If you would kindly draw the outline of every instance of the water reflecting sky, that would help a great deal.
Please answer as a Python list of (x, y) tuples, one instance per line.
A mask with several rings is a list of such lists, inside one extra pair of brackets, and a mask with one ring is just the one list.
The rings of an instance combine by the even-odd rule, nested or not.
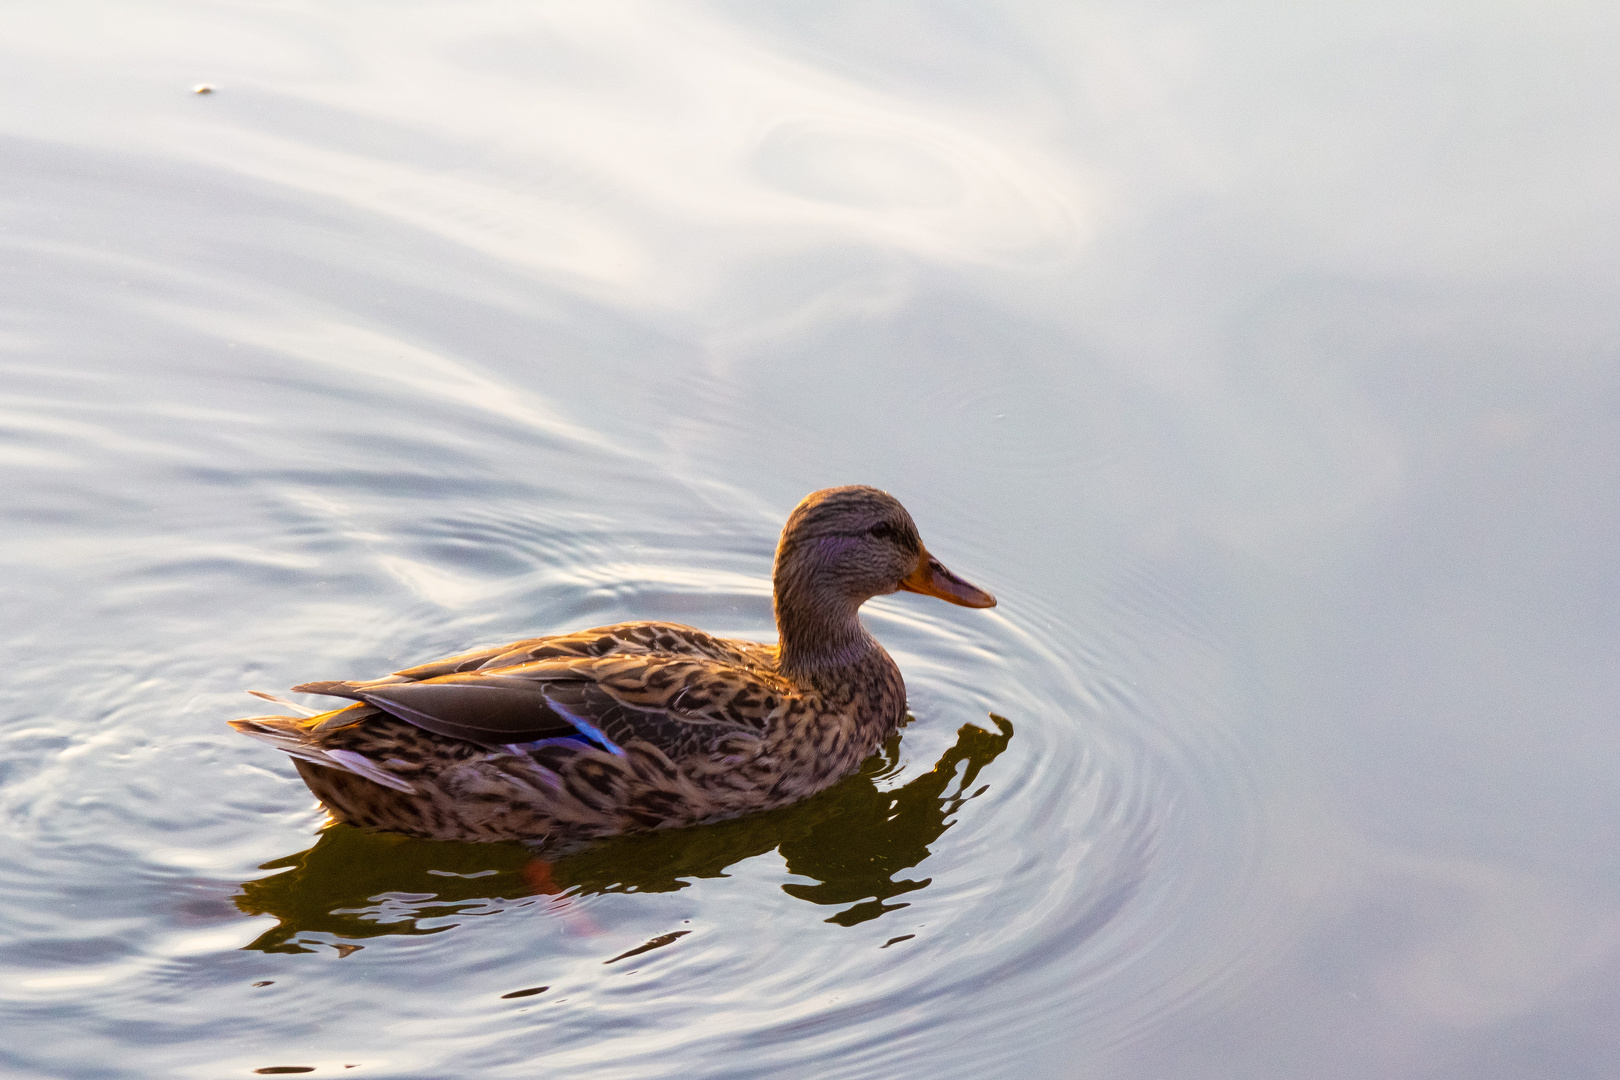
[[(1620, 127), (1620, 11), (1598, 4), (929, 3), (64, 3), (10, 5), (0, 37), (0, 540), (12, 674), (0, 687), (0, 1001), (8, 1076), (223, 1076), (281, 1067), (358, 1076), (610, 1076), (1589, 1077), (1620, 1057), (1620, 561)], [(814, 804), (697, 833), (610, 845), (532, 880), (522, 852), (327, 832), (288, 763), (222, 726), (254, 709), (242, 690), (379, 673), (481, 643), (646, 616), (768, 639), (769, 554), (784, 514), (805, 491), (846, 481), (879, 484), (906, 501), (933, 551), (1003, 600), (993, 614), (883, 597), (866, 611), (906, 673), (914, 722), (863, 774)]]

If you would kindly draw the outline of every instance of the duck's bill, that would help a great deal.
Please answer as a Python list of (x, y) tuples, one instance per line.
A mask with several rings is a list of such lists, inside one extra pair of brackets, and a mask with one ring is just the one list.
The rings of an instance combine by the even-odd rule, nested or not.
[(993, 608), (997, 602), (993, 595), (954, 574), (924, 549), (916, 569), (900, 585), (901, 590), (933, 596), (958, 605), (976, 608)]

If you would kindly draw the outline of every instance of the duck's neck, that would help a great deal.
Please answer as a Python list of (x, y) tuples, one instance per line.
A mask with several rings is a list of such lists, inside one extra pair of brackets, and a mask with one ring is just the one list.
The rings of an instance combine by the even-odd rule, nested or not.
[(857, 665), (879, 648), (856, 614), (863, 600), (844, 597), (824, 590), (811, 590), (795, 577), (781, 573), (779, 568), (775, 582), (775, 613), (779, 639), (780, 667), (784, 674), (808, 678)]

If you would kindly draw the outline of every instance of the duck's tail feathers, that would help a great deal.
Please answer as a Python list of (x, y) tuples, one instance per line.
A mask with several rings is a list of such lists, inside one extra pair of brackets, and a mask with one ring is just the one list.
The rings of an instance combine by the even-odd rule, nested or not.
[[(248, 691), (251, 695), (296, 710), (300, 717), (273, 716), (269, 717), (252, 717), (239, 721), (230, 721), (233, 725), (253, 723), (270, 720), (284, 720), (294, 724), (308, 736), (319, 735), (360, 722), (377, 714), (379, 710), (363, 702), (359, 702), (336, 709), (319, 712), (315, 712), (266, 692), (258, 691)], [(245, 728), (238, 727), (245, 733), (255, 734)]]
[(265, 742), (294, 757), (321, 766), (346, 771), (407, 794), (417, 794), (416, 788), (407, 781), (388, 772), (358, 752), (341, 749), (324, 749), (314, 742), (308, 720), (295, 717), (269, 715), (232, 720), (227, 723), (241, 733)]
[(317, 711), (297, 704), (278, 696), (264, 691), (248, 690), (249, 694), (264, 700), (293, 710), (300, 715), (306, 717), (315, 715)]
[(229, 725), (241, 733), (268, 743), (294, 756), (319, 763), (325, 763), (324, 753), (312, 740), (305, 718), (274, 715), (267, 715), (226, 721)]
[(330, 680), (305, 683), (291, 688), (293, 692), (343, 697), (359, 701), (364, 699), (363, 694), (367, 690), (375, 687), (417, 681), (397, 674), (376, 679), (360, 681)]

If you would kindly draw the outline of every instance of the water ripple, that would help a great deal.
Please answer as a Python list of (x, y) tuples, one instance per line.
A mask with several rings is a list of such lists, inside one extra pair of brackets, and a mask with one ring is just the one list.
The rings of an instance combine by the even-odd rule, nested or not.
[[(509, 7), (469, 4), (460, 39), (430, 49), (412, 10), (365, 24), (414, 63), (362, 68), (270, 27), (300, 77), (241, 80), (188, 112), (155, 112), (138, 147), (71, 129), (8, 135), (28, 196), (65, 210), (8, 244), (7, 295), (42, 318), (7, 331), (0, 437), (11, 481), (0, 553), (17, 585), (0, 751), (0, 809), (7, 822), (0, 991), (12, 1025), (41, 1033), (18, 1067), (49, 1075), (105, 1075), (105, 1062), (187, 1076), (360, 1066), (383, 1075), (531, 1075), (533, 1060), (578, 1076), (744, 1075), (986, 1075), (1012, 1046), (1106, 1052), (1141, 1038), (1245, 971), (1231, 944), (1255, 936), (1256, 840), (1267, 824), (1224, 630), (1184, 564), (1091, 545), (1083, 560), (1033, 534), (1012, 542), (966, 480), (943, 497), (923, 469), (1024, 485), (1031, 501), (1116, 443), (1069, 438), (1080, 398), (1052, 385), (1063, 349), (988, 372), (968, 354), (939, 359), (964, 321), (938, 317), (916, 341), (875, 336), (847, 356), (836, 336), (908, 300), (919, 264), (1036, 272), (1074, 257), (1089, 225), (1085, 187), (1020, 137), (772, 55), (706, 15), (632, 3), (532, 14), (514, 38)], [(253, 707), (242, 691), (382, 672), (482, 644), (636, 618), (665, 618), (768, 641), (770, 554), (802, 469), (824, 483), (913, 475), (929, 543), (964, 574), (993, 573), (1001, 607), (972, 613), (914, 596), (879, 597), (865, 613), (906, 674), (913, 720), (859, 775), (805, 804), (711, 828), (617, 841), (535, 873), (527, 850), (326, 831), (290, 764), (221, 724)], [(513, 70), (558, 52), (668, 101), (680, 125)], [(469, 78), (485, 108), (447, 112), (424, 72), (445, 64)], [(771, 363), (773, 342), (820, 341), (816, 363)], [(548, 124), (547, 152), (520, 153), (508, 132)]]

